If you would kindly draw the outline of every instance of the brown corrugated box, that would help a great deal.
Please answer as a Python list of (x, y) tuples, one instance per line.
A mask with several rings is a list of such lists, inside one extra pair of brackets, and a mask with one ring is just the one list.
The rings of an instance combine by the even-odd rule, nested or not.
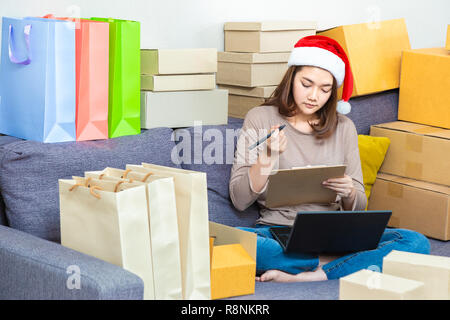
[(377, 178), (373, 186), (368, 206), (368, 210), (392, 210), (392, 215), (387, 226), (398, 228), (404, 228), (416, 231), (430, 237), (442, 240), (450, 240), (450, 187), (406, 178), (382, 173), (378, 173)]
[(402, 54), (398, 111), (398, 119), (423, 124), (450, 129), (450, 54), (448, 50), (444, 48), (422, 48), (424, 49), (404, 50)]
[[(353, 73), (354, 81), (352, 97), (393, 89), (399, 87), (401, 57), (403, 50), (407, 50), (411, 48), (406, 24), (404, 18), (401, 19), (386, 20), (367, 23), (345, 25), (330, 29), (318, 32), (318, 34), (332, 38), (338, 42), (342, 46), (346, 53)], [(337, 91), (340, 98), (342, 91), (342, 87)]]
[(231, 95), (235, 95), (251, 97), (262, 98), (269, 98), (277, 87), (278, 86), (273, 86), (251, 87), (244, 87), (225, 85), (218, 85), (218, 88), (228, 90), (229, 94)]
[(218, 53), (218, 69), (216, 83), (221, 84), (247, 87), (272, 86), (279, 84), (288, 68), (287, 63), (289, 57), (289, 53), (267, 53), (263, 54), (259, 53), (240, 53), (240, 54), (225, 52)]
[(225, 51), (230, 52), (284, 52), (291, 51), (295, 44), (300, 38), (311, 35), (315, 35), (317, 27), (317, 22), (295, 21), (266, 21), (264, 22), (229, 22), (224, 24), (224, 29)]
[(229, 94), (228, 99), (228, 116), (232, 117), (244, 119), (249, 110), (264, 103), (266, 99), (257, 97), (252, 97), (237, 95), (233, 95)]
[(371, 136), (379, 136), (388, 137), (391, 141), (390, 146), (379, 172), (435, 183), (446, 185), (450, 185), (450, 130), (441, 128), (400, 121), (396, 121), (372, 126), (370, 132)]
[(276, 88), (278, 86), (252, 87), (243, 87), (223, 85), (219, 85), (218, 88), (228, 90), (229, 94), (229, 106), (228, 111), (230, 116), (243, 119), (249, 110), (254, 107), (263, 104), (267, 98), (269, 98)]

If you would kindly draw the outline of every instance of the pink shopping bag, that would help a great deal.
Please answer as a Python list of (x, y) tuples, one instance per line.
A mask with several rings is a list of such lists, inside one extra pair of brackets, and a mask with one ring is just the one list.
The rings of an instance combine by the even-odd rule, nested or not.
[(43, 18), (66, 20), (70, 20), (74, 22), (76, 27), (75, 35), (76, 41), (75, 45), (76, 49), (76, 141), (88, 140), (108, 139), (108, 122), (109, 68), (109, 23), (82, 19), (66, 18), (57, 18), (52, 15), (47, 15)]

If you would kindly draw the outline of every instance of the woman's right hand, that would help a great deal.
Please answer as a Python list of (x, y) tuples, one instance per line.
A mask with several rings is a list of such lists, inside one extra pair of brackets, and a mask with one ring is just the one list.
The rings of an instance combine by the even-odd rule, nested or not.
[(270, 130), (271, 133), (272, 131), (276, 130), (271, 136), (266, 142), (267, 144), (267, 155), (269, 156), (283, 153), (286, 149), (287, 143), (287, 138), (284, 131), (283, 130), (281, 131), (277, 130), (280, 126), (278, 123), (278, 125), (272, 126)]

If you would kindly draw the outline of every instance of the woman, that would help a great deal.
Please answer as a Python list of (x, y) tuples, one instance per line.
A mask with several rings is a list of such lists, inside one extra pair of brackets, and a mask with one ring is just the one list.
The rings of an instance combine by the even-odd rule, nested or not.
[[(245, 230), (257, 233), (257, 272), (262, 275), (256, 281), (314, 281), (339, 278), (365, 268), (381, 270), (383, 257), (393, 250), (407, 251), (421, 253), (429, 253), (429, 243), (426, 237), (414, 231), (398, 229), (387, 229), (384, 233), (377, 249), (340, 256), (319, 256), (311, 254), (285, 254), (282, 248), (269, 232), (269, 227), (292, 225), (297, 212), (302, 211), (347, 210), (364, 210), (367, 200), (365, 195), (358, 146), (358, 141), (356, 129), (352, 121), (341, 113), (349, 112), (348, 100), (352, 94), (353, 80), (348, 60), (342, 47), (334, 40), (321, 36), (309, 36), (299, 40), (291, 54), (288, 64), (289, 67), (283, 79), (266, 103), (249, 111), (244, 121), (242, 133), (239, 138), (229, 185), (231, 199), (237, 209), (244, 210), (257, 200), (261, 208), (256, 228), (240, 228)], [(272, 170), (310, 165), (332, 165), (346, 163), (346, 172), (342, 178), (329, 179), (323, 182), (323, 186), (337, 192), (336, 202), (331, 204), (304, 204), (296, 206), (269, 208), (265, 207), (265, 200), (268, 177)], [(252, 151), (247, 151), (249, 146), (272, 130), (276, 131), (265, 143)], [(337, 102), (337, 90), (343, 84), (343, 101)], [(283, 124), (287, 126), (281, 131), (276, 129)]]

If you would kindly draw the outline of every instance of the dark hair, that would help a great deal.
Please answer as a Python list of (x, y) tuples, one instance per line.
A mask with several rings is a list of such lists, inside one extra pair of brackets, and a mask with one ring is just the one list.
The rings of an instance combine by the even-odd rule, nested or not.
[[(301, 70), (303, 66), (293, 66), (289, 67), (280, 83), (272, 94), (262, 105), (277, 106), (280, 114), (289, 117), (295, 116), (299, 111), (294, 99), (292, 90), (294, 78), (297, 72)], [(332, 135), (336, 128), (337, 124), (337, 114), (336, 110), (337, 106), (337, 84), (335, 79), (333, 76), (333, 83), (331, 91), (331, 95), (326, 103), (317, 113), (319, 119), (318, 123), (307, 122), (312, 127), (315, 138), (323, 139)]]

